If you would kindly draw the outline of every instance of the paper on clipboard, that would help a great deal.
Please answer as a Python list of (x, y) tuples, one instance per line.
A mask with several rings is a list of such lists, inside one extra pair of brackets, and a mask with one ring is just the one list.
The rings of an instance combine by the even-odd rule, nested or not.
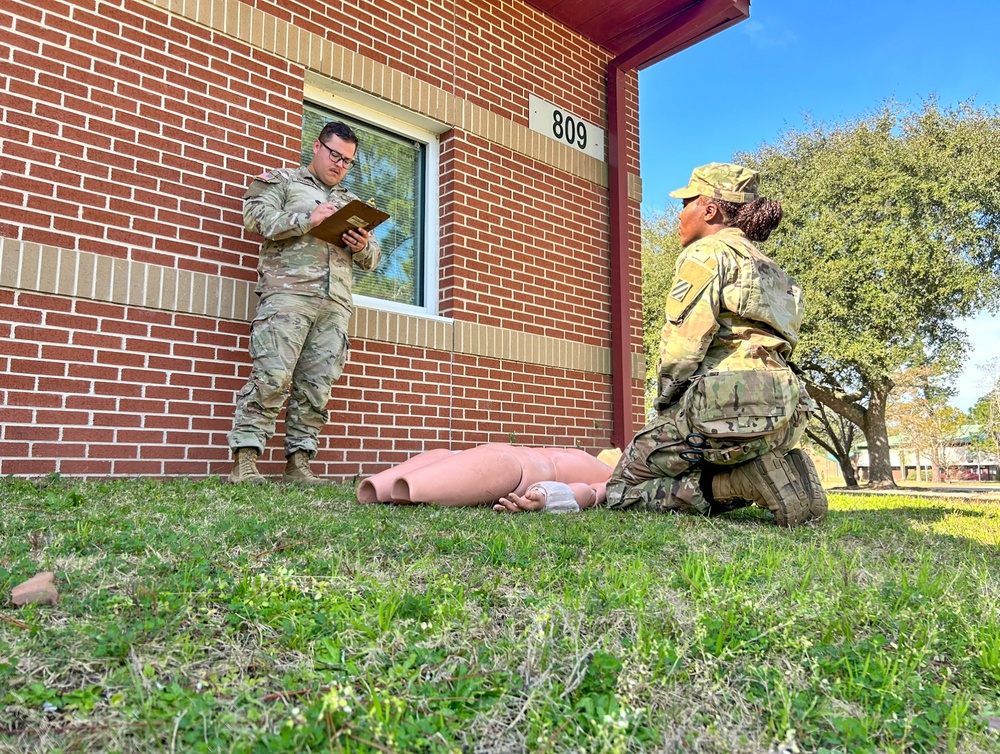
[(389, 214), (371, 205), (359, 200), (353, 200), (315, 227), (308, 231), (309, 234), (338, 246), (343, 246), (342, 236), (346, 231), (360, 228), (364, 228), (370, 231), (383, 222), (390, 218)]

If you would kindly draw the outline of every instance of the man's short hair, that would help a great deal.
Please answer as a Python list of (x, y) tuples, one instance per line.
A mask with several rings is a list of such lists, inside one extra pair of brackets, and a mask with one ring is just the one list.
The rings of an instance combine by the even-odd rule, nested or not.
[(358, 137), (352, 128), (346, 124), (339, 121), (334, 121), (326, 124), (319, 134), (318, 139), (323, 142), (331, 136), (336, 136), (348, 143), (359, 144)]

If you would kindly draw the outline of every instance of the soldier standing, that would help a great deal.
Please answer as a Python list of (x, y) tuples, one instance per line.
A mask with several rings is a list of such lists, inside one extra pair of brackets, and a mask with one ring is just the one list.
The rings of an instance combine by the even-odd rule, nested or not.
[(227, 438), (235, 460), (229, 482), (265, 483), (255, 464), (269, 438), (274, 434), (277, 415), (287, 399), (284, 482), (306, 485), (324, 484), (308, 466), (317, 451), (319, 433), (328, 421), (327, 405), (332, 386), (342, 373), (348, 350), (347, 327), (352, 311), (352, 265), (368, 271), (377, 267), (382, 254), (376, 238), (363, 228), (344, 232), (341, 245), (328, 243), (307, 233), (357, 196), (339, 185), (355, 161), (358, 144), (356, 133), (343, 122), (331, 122), (323, 128), (312, 148), (314, 157), (306, 167), (272, 170), (255, 178), (244, 196), (244, 223), (246, 230), (264, 237), (258, 267), (259, 281), (255, 292), (260, 296), (250, 332), (250, 354), (254, 364), (247, 384), (238, 392), (233, 427)]

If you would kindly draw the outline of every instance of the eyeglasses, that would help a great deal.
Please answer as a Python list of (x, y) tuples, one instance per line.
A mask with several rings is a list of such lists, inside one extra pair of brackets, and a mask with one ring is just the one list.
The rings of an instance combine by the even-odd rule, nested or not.
[(349, 158), (342, 155), (325, 144), (321, 141), (318, 143), (325, 148), (329, 153), (331, 161), (335, 164), (340, 164), (349, 169), (358, 160)]

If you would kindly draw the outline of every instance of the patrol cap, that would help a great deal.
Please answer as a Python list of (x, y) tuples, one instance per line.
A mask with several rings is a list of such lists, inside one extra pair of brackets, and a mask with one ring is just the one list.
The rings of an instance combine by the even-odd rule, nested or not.
[(711, 163), (694, 169), (688, 185), (669, 193), (671, 197), (685, 199), (703, 196), (741, 204), (753, 201), (758, 198), (757, 172), (739, 165), (724, 163)]

